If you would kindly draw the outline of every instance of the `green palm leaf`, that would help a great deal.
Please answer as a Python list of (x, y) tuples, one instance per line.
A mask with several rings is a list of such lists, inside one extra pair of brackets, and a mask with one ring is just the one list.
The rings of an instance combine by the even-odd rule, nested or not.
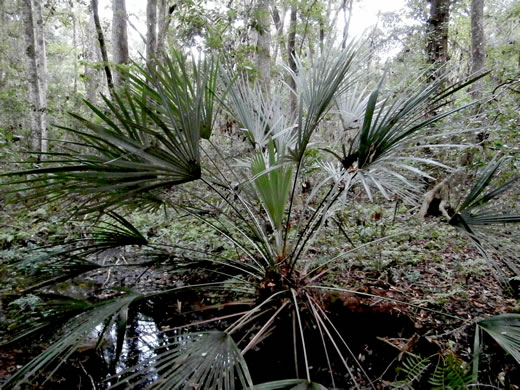
[(301, 390), (326, 390), (326, 387), (314, 382), (310, 382), (306, 380), (298, 379), (290, 379), (286, 380), (283, 380), (268, 382), (261, 384), (255, 385), (253, 389), (256, 390), (276, 390), (280, 389)]
[(136, 73), (130, 75), (129, 88), (121, 95), (115, 95), (114, 102), (104, 98), (106, 108), (98, 108), (86, 103), (96, 116), (97, 120), (88, 120), (78, 115), (71, 114), (86, 131), (69, 128), (61, 128), (80, 138), (79, 142), (65, 141), (65, 145), (77, 149), (56, 153), (50, 153), (44, 167), (3, 174), (9, 177), (30, 176), (25, 179), (11, 182), (22, 187), (17, 191), (33, 190), (30, 196), (40, 197), (49, 195), (53, 198), (68, 197), (72, 195), (81, 195), (91, 207), (80, 207), (80, 213), (130, 202), (143, 203), (147, 201), (159, 202), (159, 198), (153, 196), (154, 191), (201, 178), (199, 143), (201, 135), (209, 136), (213, 120), (213, 91), (207, 92), (216, 85), (216, 66), (210, 62), (199, 67), (193, 63), (193, 72), (188, 71), (185, 57), (175, 53), (174, 60), (167, 59), (157, 70), (136, 67)]
[(474, 103), (447, 110), (443, 112), (438, 112), (446, 103), (440, 103), (441, 98), (446, 98), (458, 91), (462, 88), (484, 76), (480, 75), (474, 78), (456, 83), (441, 91), (447, 75), (427, 85), (416, 83), (391, 96), (380, 99), (383, 89), (384, 75), (368, 97), (362, 125), (353, 142), (348, 145), (340, 145), (344, 155), (340, 158), (338, 153), (329, 151), (339, 159), (345, 170), (363, 170), (363, 175), (357, 178), (371, 197), (370, 191), (371, 187), (380, 191), (387, 198), (387, 193), (402, 192), (403, 185), (413, 192), (418, 189), (399, 172), (406, 172), (425, 177), (430, 177), (425, 172), (413, 165), (413, 162), (446, 167), (436, 161), (429, 159), (408, 158), (400, 153), (412, 143), (419, 143), (424, 135), (421, 132), (442, 119), (455, 113)]
[(456, 212), (449, 222), (453, 226), (457, 227), (464, 232), (469, 233), (472, 238), (475, 239), (473, 228), (481, 225), (495, 225), (520, 222), (520, 214), (512, 213), (499, 207), (490, 205), (489, 202), (496, 199), (500, 195), (509, 190), (512, 186), (520, 177), (517, 176), (503, 184), (500, 185), (491, 190), (486, 191), (492, 180), (499, 170), (506, 158), (502, 158), (491, 161), (484, 169), (469, 192), (462, 204), (457, 208)]
[(359, 49), (359, 45), (355, 43), (350, 43), (347, 48), (338, 53), (331, 49), (320, 55), (310, 67), (305, 67), (300, 58), (295, 58), (297, 69), (296, 73), (287, 68), (295, 82), (300, 102), (298, 116), (297, 139), (296, 148), (291, 152), (295, 161), (300, 161), (303, 157), (311, 137), (324, 117), (330, 109), (336, 97), (341, 95), (345, 90), (355, 82), (353, 71), (354, 60)]
[(275, 150), (274, 142), (271, 140), (268, 146), (268, 166), (266, 163), (264, 153), (257, 153), (253, 158), (251, 164), (251, 171), (253, 175), (255, 186), (264, 207), (268, 214), (272, 227), (275, 232), (275, 237), (277, 241), (277, 246), (281, 251), (282, 243), (281, 229), (291, 186), (292, 172), (292, 167), (287, 165), (280, 165), (279, 159)]
[(104, 323), (107, 330), (109, 324), (113, 321), (115, 315), (125, 310), (134, 301), (141, 295), (131, 292), (112, 300), (95, 305), (91, 305), (63, 326), (62, 333), (47, 349), (19, 370), (5, 382), (2, 389), (14, 389), (22, 381), (33, 383), (38, 376), (44, 373), (48, 378), (52, 376), (61, 365), (91, 336), (95, 333), (96, 327)]
[(228, 333), (215, 331), (213, 332), (187, 333), (173, 336), (172, 342), (164, 348), (164, 346), (151, 358), (144, 361), (135, 366), (121, 372), (117, 381), (111, 388), (126, 388), (144, 385), (153, 379), (152, 383), (145, 387), (149, 389), (178, 389), (192, 387), (203, 390), (235, 389), (237, 379), (242, 388), (251, 388), (252, 384), (246, 363), (239, 350)]
[(477, 322), (478, 326), (488, 333), (494, 340), (520, 364), (520, 314), (512, 314), (511, 313), (491, 317)]

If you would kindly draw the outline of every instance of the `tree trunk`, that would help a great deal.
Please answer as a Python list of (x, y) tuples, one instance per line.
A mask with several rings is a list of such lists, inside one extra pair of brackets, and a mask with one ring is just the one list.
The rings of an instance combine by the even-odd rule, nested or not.
[[(297, 71), (295, 58), (296, 54), (295, 48), (296, 40), (297, 9), (296, 5), (291, 5), (290, 14), (290, 19), (287, 50), (288, 54), (288, 60), (289, 68), (296, 74)], [(292, 117), (295, 117), (297, 109), (297, 104), (296, 83), (291, 76), (288, 83), (290, 87), (294, 92), (291, 95), (290, 113)]]
[(270, 64), (271, 60), (270, 53), (270, 46), (271, 42), (269, 16), (269, 0), (257, 0), (255, 12), (255, 22), (257, 34), (256, 55), (255, 60), (259, 73), (260, 82), (265, 92), (270, 91), (270, 78), (271, 68)]
[(167, 0), (161, 0), (159, 8), (159, 26), (157, 40), (156, 51), (158, 56), (160, 57), (162, 52), (164, 51), (164, 47), (169, 25), (171, 20), (171, 15), (174, 11), (176, 7), (176, 4), (169, 6)]
[(99, 86), (99, 83), (97, 71), (93, 64), (101, 61), (98, 54), (97, 47), (92, 39), (89, 38), (97, 35), (93, 12), (91, 12), (89, 18), (86, 35), (87, 39), (85, 43), (86, 49), (86, 57), (84, 75), (85, 73), (85, 87), (88, 101), (95, 105), (97, 102), (97, 94)]
[(91, 4), (97, 36), (102, 57), (108, 88), (110, 93), (112, 94), (114, 86), (112, 74), (109, 64), (105, 40), (99, 17), (98, 8), (98, 0), (91, 0)]
[[(40, 89), (40, 105), (41, 139), (40, 151), (43, 153), (48, 153), (48, 106), (47, 101), (48, 79), (48, 72), (46, 50), (41, 3), (39, 0), (33, 1), (34, 6), (33, 10), (35, 25), (36, 50), (38, 58), (37, 64), (38, 78)], [(41, 159), (45, 158), (44, 154)]]
[(151, 65), (156, 55), (157, 47), (157, 0), (147, 0), (147, 24), (146, 47), (146, 54), (147, 64)]
[[(472, 0), (471, 5), (471, 28), (472, 50), (472, 73), (478, 73), (484, 69), (486, 55), (485, 50), (484, 29), (483, 20), (484, 0)], [(471, 95), (476, 99), (482, 95), (480, 90), (482, 86), (481, 79), (472, 84), (471, 91)]]
[(430, 4), (430, 16), (427, 22), (428, 27), (427, 42), (427, 58), (429, 63), (437, 63), (441, 65), (447, 61), (448, 57), (448, 32), (449, 14), (450, 0), (429, 0)]
[(119, 66), (129, 64), (128, 40), (127, 27), (127, 16), (125, 0), (112, 0), (112, 7), (113, 14), (112, 31), (113, 62), (116, 67), (114, 73), (114, 85), (116, 88), (120, 88), (124, 82), (126, 72)]
[[(31, 127), (32, 149), (36, 152), (47, 152), (47, 139), (43, 140), (43, 137), (47, 138), (46, 96), (43, 95), (47, 84), (46, 75), (42, 74), (46, 69), (45, 48), (43, 37), (38, 36), (38, 32), (43, 30), (42, 22), (38, 28), (37, 24), (41, 19), (41, 7), (40, 10), (40, 19), (38, 20), (37, 13), (32, 0), (22, 0), (22, 10), (24, 29), (26, 62), (29, 92), (29, 99), (31, 107), (30, 117), (31, 121)], [(39, 161), (42, 155), (38, 155)]]
[(272, 58), (275, 63), (277, 60), (278, 54), (280, 50), (280, 47), (284, 47), (286, 46), (283, 33), (284, 28), (285, 14), (285, 10), (281, 17), (278, 9), (276, 5), (272, 5), (272, 17), (276, 30), (276, 41), (274, 46)]

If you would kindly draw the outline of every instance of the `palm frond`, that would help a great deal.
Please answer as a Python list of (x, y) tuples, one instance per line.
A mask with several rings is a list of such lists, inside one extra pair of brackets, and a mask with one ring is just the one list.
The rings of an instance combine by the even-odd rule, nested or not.
[[(439, 103), (441, 95), (444, 99), (482, 76), (456, 83), (449, 88), (440, 90), (447, 76), (428, 84), (415, 83), (401, 91), (391, 96), (382, 98), (384, 75), (369, 96), (365, 106), (364, 118), (359, 130), (353, 141), (348, 144), (340, 145), (344, 155), (340, 158), (338, 153), (333, 153), (341, 162), (345, 170), (363, 170), (365, 175), (370, 176), (371, 184), (386, 197), (395, 191), (387, 191), (393, 189), (402, 190), (404, 184), (408, 186), (408, 190), (415, 191), (414, 186), (399, 172), (408, 172), (415, 176), (429, 177), (427, 173), (413, 164), (419, 163), (433, 165), (440, 165), (436, 161), (429, 159), (419, 160), (412, 157), (405, 163), (407, 159), (404, 150), (410, 145), (420, 143), (424, 130), (443, 119), (467, 107), (473, 103), (438, 112), (444, 104)], [(402, 177), (400, 185), (395, 186), (396, 182), (386, 182), (381, 180), (388, 177), (388, 171), (396, 173), (397, 177)], [(367, 192), (371, 197), (369, 182), (361, 182)], [(385, 174), (380, 174), (382, 170), (386, 170)]]
[(340, 96), (355, 80), (353, 69), (354, 60), (359, 49), (359, 45), (355, 43), (350, 43), (347, 48), (338, 53), (333, 47), (320, 55), (310, 67), (306, 67), (300, 58), (295, 58), (297, 69), (296, 73), (287, 68), (296, 85), (299, 98), (298, 126), (297, 131), (297, 142), (292, 154), (295, 161), (301, 161), (311, 137), (324, 117), (330, 110), (336, 96)]
[(493, 204), (489, 202), (496, 200), (502, 194), (512, 188), (513, 184), (519, 180), (520, 176), (517, 176), (500, 185), (490, 190), (488, 188), (492, 182), (494, 177), (499, 171), (500, 166), (506, 161), (506, 158), (500, 158), (492, 161), (486, 166), (478, 177), (462, 204), (458, 206), (454, 214), (448, 223), (468, 235), (473, 242), (485, 253), (486, 252), (481, 243), (477, 229), (482, 226), (497, 225), (501, 225), (520, 222), (520, 214), (514, 209), (508, 210), (507, 205)]
[[(272, 139), (268, 146), (268, 157), (267, 155), (268, 164), (266, 164), (264, 153), (257, 153), (251, 163), (251, 171), (253, 175), (255, 185), (262, 203), (268, 213), (274, 232), (280, 232), (289, 195), (292, 176), (292, 167), (285, 165), (278, 165), (280, 160), (277, 156)], [(280, 247), (280, 241), (278, 246)]]
[(487, 333), (507, 352), (520, 364), (520, 314), (514, 314), (511, 313), (494, 316), (480, 321), (476, 324)]
[(314, 382), (308, 382), (307, 380), (297, 379), (287, 379), (283, 380), (268, 382), (261, 384), (255, 385), (253, 389), (256, 390), (276, 390), (280, 389), (301, 390), (326, 390), (326, 387)]
[(45, 374), (47, 378), (51, 377), (56, 371), (78, 348), (83, 343), (96, 332), (96, 328), (100, 325), (105, 323), (105, 329), (113, 319), (115, 315), (126, 309), (133, 301), (137, 299), (140, 295), (136, 293), (130, 292), (117, 298), (98, 304), (89, 306), (85, 310), (63, 325), (62, 332), (58, 338), (43, 352), (9, 378), (7, 382), (3, 384), (4, 389), (14, 389), (21, 382), (35, 383), (35, 381), (39, 375)]
[(23, 282), (19, 287), (26, 293), (52, 284), (56, 284), (103, 267), (96, 263), (79, 256), (62, 256), (63, 252), (55, 253), (44, 252), (40, 257), (34, 257), (8, 266), (8, 270), (9, 268), (23, 276)]
[[(29, 178), (11, 182), (22, 187), (17, 191), (32, 191), (34, 196), (51, 195), (55, 197), (77, 195), (87, 197), (85, 203), (93, 207), (104, 208), (136, 200), (143, 201), (155, 190), (198, 179), (201, 174), (199, 145), (200, 135), (209, 136), (213, 120), (213, 92), (207, 92), (216, 85), (216, 65), (209, 64), (198, 66), (193, 63), (193, 71), (189, 73), (185, 57), (176, 53), (174, 59), (168, 59), (155, 70), (136, 67), (136, 72), (131, 74), (128, 89), (121, 95), (115, 95), (114, 101), (104, 100), (106, 107), (98, 108), (86, 103), (96, 116), (97, 120), (88, 120), (76, 114), (72, 114), (80, 126), (88, 130), (61, 128), (80, 138), (80, 142), (74, 142), (76, 149), (59, 153), (50, 153), (44, 167), (2, 174), (9, 177), (29, 176)], [(82, 213), (93, 209), (83, 207)]]
[(251, 388), (252, 384), (248, 369), (240, 351), (233, 341), (230, 335), (224, 332), (212, 332), (189, 333), (174, 335), (170, 344), (157, 351), (153, 357), (141, 362), (136, 366), (126, 369), (118, 374), (118, 379), (110, 388), (125, 388), (138, 386), (148, 382), (151, 377), (155, 380), (147, 387), (150, 389), (179, 389), (193, 386), (199, 389), (235, 389), (237, 378), (241, 388)]
[(9, 334), (2, 338), (0, 345), (6, 345), (36, 334), (46, 329), (54, 327), (87, 310), (92, 308), (91, 304), (83, 300), (77, 299), (62, 295), (45, 293), (46, 294), (27, 294), (15, 300), (8, 305), (7, 309), (10, 318), (14, 318), (15, 322), (9, 325)]

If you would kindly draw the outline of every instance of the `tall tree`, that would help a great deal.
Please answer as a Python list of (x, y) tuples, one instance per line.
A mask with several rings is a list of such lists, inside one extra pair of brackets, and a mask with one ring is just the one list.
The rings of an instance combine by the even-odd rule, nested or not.
[[(43, 22), (41, 10), (41, 5), (39, 1), (29, 0), (22, 0), (22, 10), (24, 29), (24, 33), (26, 48), (25, 52), (26, 56), (27, 74), (29, 82), (29, 99), (31, 106), (31, 124), (32, 146), (33, 150), (43, 153), (47, 153), (48, 149), (47, 95), (47, 66), (45, 46), (45, 41), (43, 33)], [(39, 155), (38, 160), (44, 156)]]
[(98, 4), (98, 0), (91, 0), (91, 4), (94, 22), (97, 34), (97, 38), (98, 40), (104, 67), (108, 88), (111, 94), (112, 93), (114, 86), (112, 73), (110, 68), (109, 63), (106, 45), (102, 28), (100, 21), (99, 15)]
[(257, 33), (256, 53), (255, 62), (260, 75), (261, 83), (265, 91), (269, 91), (270, 87), (271, 69), (271, 65), (270, 48), (271, 44), (270, 23), (269, 0), (257, 0), (255, 11), (255, 25)]
[[(287, 44), (288, 60), (289, 67), (293, 73), (297, 73), (297, 68), (295, 59), (296, 53), (296, 37), (297, 15), (297, 6), (293, 3), (290, 10), (290, 16), (288, 32), (288, 40)], [(289, 80), (289, 85), (293, 93), (291, 93), (291, 101), (290, 108), (292, 117), (295, 117), (297, 108), (296, 81), (291, 77)]]
[[(471, 32), (472, 54), (472, 72), (475, 73), (481, 72), (484, 67), (486, 54), (485, 51), (484, 24), (483, 17), (484, 9), (484, 0), (472, 0), (471, 5)], [(471, 93), (474, 98), (480, 97), (481, 80), (479, 80), (471, 86)]]
[(159, 9), (159, 19), (158, 21), (159, 25), (157, 39), (156, 50), (159, 57), (164, 50), (165, 41), (171, 19), (172, 14), (176, 8), (176, 4), (169, 6), (167, 0), (160, 0)]
[(94, 20), (94, 13), (90, 12), (88, 23), (86, 27), (85, 53), (85, 59), (86, 57), (84, 75), (85, 87), (87, 95), (87, 100), (93, 104), (96, 104), (97, 96), (99, 85), (98, 71), (96, 69), (93, 64), (103, 61), (99, 57), (99, 53), (95, 41), (91, 37), (97, 36), (96, 26)]
[(430, 3), (430, 14), (427, 23), (428, 30), (427, 33), (427, 58), (430, 63), (437, 63), (441, 64), (447, 61), (448, 57), (448, 29), (450, 5), (450, 0), (428, 0)]
[(146, 60), (150, 65), (156, 54), (157, 46), (157, 0), (147, 0), (147, 23), (146, 46)]
[(125, 0), (113, 0), (112, 3), (113, 18), (112, 25), (112, 32), (113, 62), (116, 66), (114, 74), (114, 85), (117, 89), (121, 86), (125, 77), (125, 72), (118, 66), (124, 65), (129, 63), (128, 39), (127, 26), (127, 19), (126, 4)]

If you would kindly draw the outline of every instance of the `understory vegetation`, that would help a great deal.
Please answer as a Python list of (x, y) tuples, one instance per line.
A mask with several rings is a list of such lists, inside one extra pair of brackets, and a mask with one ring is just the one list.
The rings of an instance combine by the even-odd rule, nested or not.
[[(151, 66), (132, 65), (125, 86), (97, 106), (87, 102), (89, 114), (72, 114), (74, 125), (58, 127), (64, 135), (50, 152), (12, 164), (13, 170), (2, 174), (2, 190), (10, 195), (9, 211), (4, 210), (0, 240), (3, 298), (1, 330), (4, 362), (14, 350), (25, 361), (3, 384), (3, 389), (73, 386), (67, 372), (79, 373), (85, 388), (219, 389), (428, 388), (436, 389), (493, 388), (515, 389), (520, 381), (520, 313), (516, 298), (520, 277), (518, 265), (518, 159), (495, 150), (480, 151), (477, 163), (460, 167), (459, 160), (469, 147), (466, 140), (483, 108), (495, 97), (471, 100), (465, 90), (488, 73), (462, 78), (444, 69), (431, 69), (397, 82), (387, 70), (375, 81), (365, 76), (366, 47), (352, 42), (343, 49), (332, 47), (304, 60), (296, 58), (296, 72), (286, 69), (297, 90), (281, 79), (269, 89), (239, 75), (216, 57), (204, 56), (196, 61), (176, 51)], [(296, 109), (289, 103), (295, 95)]]

